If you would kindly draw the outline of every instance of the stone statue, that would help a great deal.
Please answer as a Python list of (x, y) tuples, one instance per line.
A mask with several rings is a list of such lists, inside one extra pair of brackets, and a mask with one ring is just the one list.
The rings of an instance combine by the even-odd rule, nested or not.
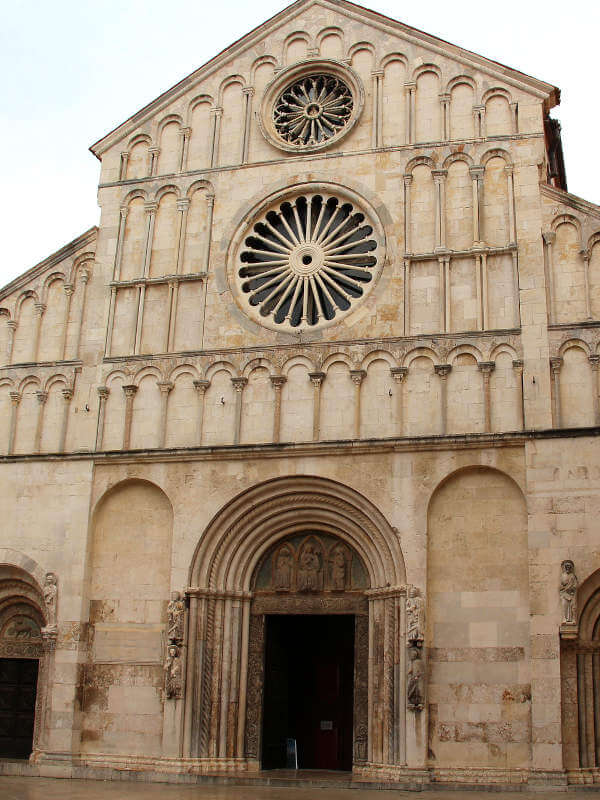
[(57, 586), (57, 576), (52, 572), (48, 572), (45, 577), (45, 584), (43, 588), (43, 595), (47, 612), (47, 628), (56, 628), (57, 618), (57, 595), (58, 591)]
[(424, 666), (420, 649), (415, 646), (408, 647), (409, 666), (407, 680), (407, 694), (408, 708), (414, 711), (421, 711), (424, 706)]
[(167, 607), (168, 621), (168, 638), (170, 642), (179, 642), (183, 640), (184, 634), (184, 625), (185, 605), (179, 592), (172, 592), (170, 600)]
[(165, 677), (165, 690), (167, 698), (180, 698), (182, 695), (182, 680), (183, 670), (179, 647), (174, 644), (170, 644), (167, 649), (167, 656), (164, 667)]
[(421, 643), (424, 639), (424, 601), (416, 587), (412, 586), (408, 590), (408, 594), (406, 606), (407, 616), (407, 638), (410, 643), (414, 642)]
[(319, 556), (312, 544), (308, 544), (302, 553), (299, 564), (298, 573), (298, 587), (299, 591), (316, 591), (320, 589), (319, 580), (321, 568), (321, 561)]
[(292, 562), (291, 554), (288, 548), (284, 547), (279, 552), (276, 560), (273, 585), (275, 589), (290, 589), (291, 584)]
[(559, 593), (561, 604), (563, 624), (575, 624), (577, 612), (576, 603), (576, 597), (578, 585), (578, 580), (574, 571), (574, 564), (572, 560), (564, 560), (561, 565), (561, 573)]
[(334, 552), (332, 560), (331, 573), (332, 588), (336, 590), (344, 590), (346, 587), (346, 559), (343, 550), (338, 547)]

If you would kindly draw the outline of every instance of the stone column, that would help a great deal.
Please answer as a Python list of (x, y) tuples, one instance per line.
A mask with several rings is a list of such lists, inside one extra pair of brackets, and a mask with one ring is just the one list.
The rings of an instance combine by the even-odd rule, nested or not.
[(9, 336), (7, 351), (7, 364), (10, 364), (12, 360), (12, 356), (14, 345), (15, 335), (17, 326), (17, 322), (14, 320), (8, 320), (7, 324)]
[(210, 113), (212, 117), (212, 127), (210, 145), (210, 166), (215, 167), (218, 165), (220, 134), (222, 114), (223, 114), (223, 109), (219, 107), (215, 107), (211, 109)]
[(382, 135), (383, 131), (383, 81), (384, 71), (381, 69), (371, 71), (372, 80), (373, 102), (372, 140), (372, 147), (377, 148), (381, 147), (383, 143), (383, 139)]
[(207, 202), (207, 241), (204, 260), (204, 272), (208, 274), (209, 270), (211, 249), (212, 233), (212, 229), (214, 206), (215, 197), (214, 194), (207, 194), (206, 198)]
[(487, 135), (486, 124), (486, 109), (485, 104), (477, 107), (479, 118), (479, 138), (485, 139)]
[(395, 394), (396, 398), (395, 407), (395, 428), (396, 436), (403, 436), (403, 383), (408, 371), (408, 367), (391, 367), (390, 371), (396, 385)]
[(589, 275), (589, 264), (591, 256), (590, 250), (582, 248), (581, 253), (584, 263), (584, 289), (586, 313), (586, 320), (592, 320), (591, 305), (591, 299)]
[(452, 368), (451, 365), (445, 364), (440, 364), (438, 365), (434, 365), (434, 371), (439, 376), (441, 383), (441, 429), (440, 433), (444, 436), (447, 432), (447, 378)]
[(86, 300), (87, 286), (90, 276), (89, 270), (83, 269), (80, 276), (81, 290), (82, 294), (78, 320), (74, 356), (78, 360), (80, 357), (80, 351)]
[(98, 451), (102, 449), (106, 407), (106, 403), (110, 390), (105, 386), (96, 387), (99, 398), (99, 406), (97, 426), (95, 445), (95, 450)]
[(518, 102), (512, 102), (508, 105), (510, 105), (511, 116), (512, 122), (513, 134), (518, 134), (519, 132), (518, 127), (519, 129), (518, 122)]
[(505, 171), (507, 178), (508, 210), (509, 226), (509, 245), (516, 245), (516, 219), (515, 212), (514, 189), (514, 176), (513, 165), (505, 165)]
[(553, 248), (556, 238), (556, 233), (553, 231), (546, 231), (542, 235), (545, 247), (547, 274), (549, 301), (549, 323), (552, 324), (556, 322), (555, 303), (554, 273), (553, 256)]
[(196, 445), (201, 447), (202, 441), (204, 407), (205, 393), (211, 383), (207, 380), (200, 379), (192, 381), (198, 396), (198, 403), (196, 423)]
[(39, 348), (41, 331), (41, 327), (43, 315), (46, 309), (46, 305), (42, 303), (35, 303), (35, 309), (36, 315), (34, 339), (32, 357), (32, 361), (37, 362), (38, 360)]
[(521, 429), (525, 429), (525, 413), (524, 398), (523, 375), (524, 362), (521, 360), (513, 360), (513, 368), (517, 375), (517, 382), (519, 390), (519, 403), (520, 425)]
[(405, 251), (408, 254), (412, 252), (411, 229), (411, 186), (413, 179), (412, 174), (406, 174), (403, 176), (404, 188), (404, 215), (405, 223), (404, 227)]
[(451, 95), (446, 93), (439, 94), (442, 112), (442, 141), (447, 141), (451, 139), (450, 122), (450, 107)]
[(480, 256), (481, 262), (481, 291), (482, 313), (482, 318), (483, 330), (489, 330), (489, 314), (488, 291), (487, 253), (488, 252), (483, 251)]
[(190, 127), (184, 127), (180, 129), (179, 134), (181, 139), (180, 148), (180, 154), (178, 170), (179, 173), (185, 172), (187, 167), (187, 158), (190, 138), (192, 130)]
[(596, 354), (588, 356), (592, 367), (594, 384), (593, 396), (594, 422), (595, 426), (600, 426), (600, 387), (599, 383), (600, 369), (600, 355), (594, 355)]
[(11, 401), (11, 413), (9, 433), (9, 438), (7, 450), (7, 454), (9, 455), (13, 454), (14, 450), (16, 433), (17, 419), (18, 407), (20, 403), (22, 396), (18, 391), (11, 391), (9, 394)]
[(415, 102), (416, 82), (405, 82), (406, 98), (406, 144), (412, 144), (414, 140), (415, 130)]
[(563, 359), (559, 357), (550, 358), (550, 366), (552, 378), (553, 420), (553, 428), (562, 428), (562, 420), (560, 394), (560, 370), (563, 363)]
[(168, 315), (163, 348), (165, 352), (171, 352), (174, 348), (178, 300), (178, 293), (179, 283), (176, 279), (168, 282), (168, 303), (169, 311)]
[(122, 261), (124, 237), (126, 228), (126, 221), (128, 213), (128, 207), (124, 206), (120, 208), (119, 225), (117, 243), (113, 268), (113, 281), (119, 281), (120, 277)]
[(495, 362), (492, 361), (488, 362), (478, 362), (478, 368), (482, 374), (483, 384), (484, 408), (484, 432), (491, 432), (492, 428), (491, 413), (491, 397), (490, 384), (491, 374), (495, 368)]
[(66, 355), (66, 351), (68, 326), (72, 296), (74, 291), (73, 284), (65, 283), (63, 287), (65, 295), (65, 299), (63, 321), (60, 352), (60, 359), (65, 361)]
[(472, 180), (472, 185), (473, 225), (473, 240), (474, 246), (480, 246), (482, 242), (482, 216), (483, 190), (484, 167), (478, 166), (473, 166), (468, 169)]
[(190, 198), (181, 198), (176, 201), (176, 205), (178, 214), (177, 229), (178, 229), (177, 238), (176, 267), (175, 274), (182, 274), (185, 252), (185, 246), (187, 225), (187, 221), (190, 203)]
[(165, 447), (167, 427), (168, 403), (169, 395), (173, 387), (173, 382), (164, 381), (157, 383), (160, 393), (161, 406), (159, 440), (158, 445), (160, 449)]
[(362, 382), (366, 376), (366, 371), (362, 369), (350, 371), (350, 376), (355, 388), (354, 395), (354, 439), (360, 439), (361, 415), (361, 388)]
[(135, 395), (138, 389), (137, 385), (131, 384), (122, 386), (126, 398), (125, 413), (122, 450), (128, 450), (130, 446), (131, 431), (133, 411), (133, 404)]
[(243, 390), (249, 380), (245, 377), (232, 377), (231, 380), (235, 390), (235, 418), (234, 437), (233, 444), (237, 446), (240, 442), (241, 427), (242, 407), (242, 396)]
[(129, 155), (129, 151), (124, 151), (120, 153), (120, 161), (119, 180), (122, 181), (126, 179), (127, 170)]
[(62, 394), (64, 403), (61, 424), (59, 443), (59, 452), (65, 452), (66, 444), (66, 438), (67, 434), (70, 405), (73, 395), (73, 388), (66, 388), (62, 390)]
[(38, 411), (34, 444), (34, 452), (39, 453), (41, 449), (41, 442), (43, 426), (44, 409), (48, 394), (46, 391), (36, 391), (36, 395), (38, 402)]
[(403, 332), (404, 336), (410, 336), (410, 292), (411, 270), (411, 259), (406, 256), (403, 263), (404, 267), (404, 295), (403, 299), (404, 303), (404, 319)]
[(160, 147), (156, 146), (154, 147), (150, 147), (148, 151), (150, 160), (149, 171), (150, 177), (154, 177), (157, 175), (158, 163), (159, 156), (161, 151)]
[(270, 380), (275, 392), (274, 418), (273, 425), (273, 442), (277, 444), (280, 440), (281, 414), (281, 401), (282, 389), (287, 380), (286, 376), (278, 375), (271, 375)]
[(111, 289), (109, 311), (107, 325), (105, 349), (105, 357), (110, 357), (112, 350), (112, 340), (114, 325), (114, 316), (115, 312), (117, 288), (113, 285)]
[(156, 213), (158, 209), (158, 203), (154, 202), (147, 202), (144, 204), (144, 208), (146, 215), (146, 224), (144, 252), (142, 276), (147, 279), (149, 275), (153, 240)]
[(432, 170), (432, 174), (435, 188), (435, 250), (445, 249), (446, 244), (445, 205), (445, 179), (447, 175), (447, 170)]
[(249, 86), (243, 88), (244, 104), (245, 104), (244, 115), (244, 125), (240, 163), (244, 164), (248, 162), (249, 148), (251, 127), (252, 111), (254, 88)]
[(319, 441), (320, 437), (321, 396), (321, 391), (322, 383), (325, 378), (325, 372), (314, 372), (309, 374), (309, 378), (313, 386), (313, 441)]

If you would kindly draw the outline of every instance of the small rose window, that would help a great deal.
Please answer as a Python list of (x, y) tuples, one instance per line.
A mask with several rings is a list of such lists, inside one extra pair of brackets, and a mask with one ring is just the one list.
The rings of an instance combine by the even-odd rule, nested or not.
[(287, 143), (299, 147), (319, 145), (337, 135), (348, 123), (351, 117), (354, 104), (351, 90), (341, 78), (332, 75), (319, 74), (302, 77), (286, 88), (275, 103), (273, 115), (275, 128), (280, 137)]

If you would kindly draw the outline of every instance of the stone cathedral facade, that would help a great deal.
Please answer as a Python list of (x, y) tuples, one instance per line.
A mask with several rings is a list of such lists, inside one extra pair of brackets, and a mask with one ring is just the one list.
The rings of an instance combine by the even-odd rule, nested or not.
[(558, 88), (343, 0), (299, 0), (225, 50), (91, 147), (100, 162), (100, 223), (0, 291), (0, 481), (3, 515), (0, 560), (0, 772), (66, 776), (131, 776), (192, 781), (208, 773), (257, 775), (297, 758), (300, 768), (352, 770), (353, 779), (419, 786), (448, 783), (558, 786), (596, 782), (600, 773), (600, 448), (600, 208), (567, 192), (558, 125), (548, 115), (560, 100)]

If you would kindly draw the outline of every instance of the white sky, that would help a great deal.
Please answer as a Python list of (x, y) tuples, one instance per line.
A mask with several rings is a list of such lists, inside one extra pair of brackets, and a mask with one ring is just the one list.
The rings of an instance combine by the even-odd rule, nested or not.
[[(99, 221), (96, 197), (99, 163), (87, 147), (231, 43), (287, 5), (279, 0), (178, 0), (174, 3), (161, 0), (5, 0), (0, 31), (0, 73), (3, 77), (0, 123), (1, 192), (0, 208), (3, 236), (0, 278), (1, 287)], [(600, 204), (598, 153), (600, 110), (597, 93), (600, 2), (512, 0), (498, 2), (434, 0), (405, 4), (391, 0), (364, 0), (367, 7), (560, 87), (563, 102), (552, 114), (561, 120), (569, 191)]]

